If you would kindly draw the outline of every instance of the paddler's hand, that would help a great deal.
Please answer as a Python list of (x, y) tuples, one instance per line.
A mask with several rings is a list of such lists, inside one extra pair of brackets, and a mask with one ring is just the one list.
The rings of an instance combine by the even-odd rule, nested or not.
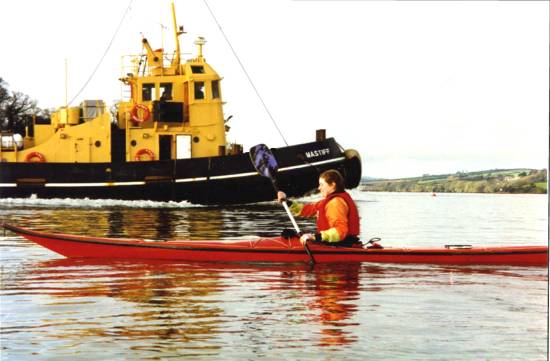
[(285, 202), (287, 197), (285, 193), (281, 191), (278, 191), (277, 194), (277, 201), (280, 203), (284, 202), (284, 200)]
[(315, 235), (310, 233), (305, 233), (300, 237), (300, 241), (303, 246), (304, 244), (305, 246), (306, 242), (315, 240)]

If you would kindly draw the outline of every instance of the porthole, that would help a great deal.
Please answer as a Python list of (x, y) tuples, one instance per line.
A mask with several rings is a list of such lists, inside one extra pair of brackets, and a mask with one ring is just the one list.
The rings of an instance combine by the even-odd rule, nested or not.
[(132, 140), (130, 143), (132, 147), (133, 145), (133, 147), (137, 145), (137, 144), (136, 140)]
[(194, 136), (196, 137), (193, 137), (193, 141), (196, 143), (197, 143), (201, 140), (200, 139), (198, 136)]
[(95, 146), (99, 148), (101, 145), (101, 141), (98, 140), (94, 142)]

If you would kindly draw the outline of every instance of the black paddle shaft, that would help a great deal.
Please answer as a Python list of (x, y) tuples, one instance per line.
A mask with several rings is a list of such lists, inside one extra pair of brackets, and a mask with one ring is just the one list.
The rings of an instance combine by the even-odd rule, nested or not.
[[(278, 193), (279, 189), (276, 179), (276, 175), (278, 168), (277, 162), (271, 150), (264, 144), (258, 144), (250, 149), (250, 157), (253, 165), (260, 175), (270, 179), (276, 193)], [(300, 230), (293, 217), (285, 201), (283, 199), (283, 205), (298, 234), (300, 234)], [(315, 261), (306, 241), (304, 247), (310, 259), (310, 263), (313, 265)]]

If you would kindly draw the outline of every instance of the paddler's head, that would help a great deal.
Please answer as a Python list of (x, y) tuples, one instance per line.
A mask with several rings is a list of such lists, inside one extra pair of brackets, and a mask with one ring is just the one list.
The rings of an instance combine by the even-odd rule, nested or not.
[(319, 180), (319, 185), (318, 189), (323, 197), (325, 198), (333, 193), (339, 193), (345, 191), (344, 180), (341, 174), (336, 170), (331, 169), (324, 172), (320, 175)]

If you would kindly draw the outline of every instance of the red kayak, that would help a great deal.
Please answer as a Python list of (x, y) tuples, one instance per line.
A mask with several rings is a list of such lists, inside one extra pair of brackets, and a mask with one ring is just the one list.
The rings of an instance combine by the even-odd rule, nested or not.
[[(66, 234), (40, 232), (3, 223), (3, 227), (46, 248), (69, 258), (104, 258), (177, 260), (207, 262), (261, 262), (302, 263), (309, 262), (310, 258), (298, 238), (268, 238), (245, 241), (195, 241), (189, 240), (167, 241), (157, 241), (141, 239), (127, 239), (92, 237)], [(456, 264), (544, 266), (548, 266), (548, 246), (523, 246), (477, 247), (463, 245), (447, 246), (440, 248), (399, 248), (359, 247), (340, 247), (315, 243), (308, 243), (312, 255), (316, 263), (358, 262), (445, 264)]]

